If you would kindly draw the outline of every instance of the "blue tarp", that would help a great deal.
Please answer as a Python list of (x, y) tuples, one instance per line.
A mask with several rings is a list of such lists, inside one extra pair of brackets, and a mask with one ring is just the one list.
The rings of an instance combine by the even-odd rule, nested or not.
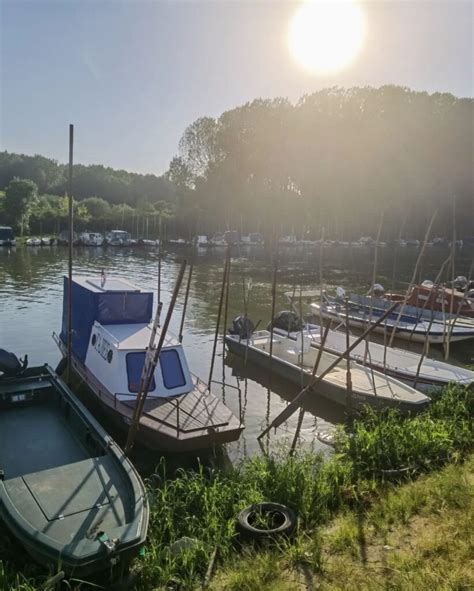
[[(131, 324), (148, 323), (152, 320), (153, 292), (125, 291), (101, 291), (81, 285), (73, 279), (72, 294), (72, 343), (73, 353), (84, 363), (94, 320), (104, 325), (117, 324)], [(67, 344), (68, 316), (68, 278), (64, 277), (63, 312), (61, 338), (63, 342)]]

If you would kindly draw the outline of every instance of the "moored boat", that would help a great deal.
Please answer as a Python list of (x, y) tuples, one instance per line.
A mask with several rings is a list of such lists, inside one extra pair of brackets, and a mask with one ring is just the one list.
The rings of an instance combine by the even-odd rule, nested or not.
[[(153, 302), (153, 293), (141, 289), (122, 279), (74, 276), (72, 286), (72, 364), (75, 371), (88, 386), (92, 394), (119, 428), (127, 431), (132, 420), (147, 348), (150, 340)], [(148, 394), (137, 435), (137, 441), (150, 448), (170, 452), (181, 452), (207, 448), (238, 439), (243, 428), (240, 422), (218, 397), (207, 391), (207, 386), (190, 373), (182, 343), (167, 334)], [(68, 278), (64, 279), (63, 322), (61, 336), (55, 338), (62, 353), (66, 356), (68, 297)]]
[[(369, 367), (398, 379), (423, 392), (434, 387), (443, 387), (450, 383), (465, 385), (474, 384), (474, 372), (462, 367), (457, 366), (428, 357), (422, 357), (420, 354), (394, 347), (385, 347), (378, 343), (364, 341), (356, 346), (349, 354), (352, 360), (362, 365)], [(292, 312), (281, 312), (274, 321), (274, 333), (286, 336), (298, 342), (302, 339), (301, 331), (304, 339), (309, 338), (312, 346), (319, 350), (322, 341), (321, 326), (314, 324), (307, 324), (303, 326), (296, 314)], [(346, 351), (346, 335), (342, 332), (329, 329), (324, 345), (324, 350), (336, 355), (340, 355)], [(349, 341), (351, 346), (357, 338), (349, 335)]]
[[(406, 299), (406, 304), (429, 311), (433, 310), (439, 312), (474, 318), (474, 301), (461, 291), (444, 286), (436, 286), (430, 282), (424, 282), (423, 284), (413, 286), (407, 298)], [(388, 300), (401, 302), (405, 301), (404, 294), (388, 293), (384, 295)]]
[(7, 527), (36, 561), (50, 569), (60, 568), (70, 575), (81, 576), (111, 568), (117, 564), (125, 565), (135, 556), (146, 538), (149, 513), (145, 490), (139, 475), (119, 447), (97, 422), (49, 366), (26, 368), (19, 367), (17, 372), (8, 372), (0, 378), (0, 516)]
[(97, 232), (86, 232), (88, 231), (80, 233), (79, 239), (80, 243), (84, 246), (91, 246), (98, 247), (104, 245), (104, 239), (103, 235)]
[(0, 226), (0, 247), (4, 246), (8, 247), (16, 245), (16, 240), (12, 228), (8, 226)]
[(112, 246), (116, 246), (120, 247), (125, 246), (131, 246), (131, 236), (129, 232), (121, 230), (113, 230), (107, 233), (105, 241), (107, 245)]
[[(318, 353), (310, 344), (310, 339), (306, 338), (301, 342), (280, 334), (273, 334), (272, 359), (270, 360), (271, 331), (263, 330), (246, 335), (236, 334), (226, 334), (225, 341), (230, 351), (268, 369), (272, 369), (275, 373), (303, 387), (311, 384), (311, 375)], [(354, 406), (362, 406), (367, 404), (377, 407), (395, 407), (405, 411), (425, 406), (430, 400), (424, 394), (393, 378), (366, 367), (361, 366), (351, 361), (350, 363), (352, 387), (351, 402)], [(338, 404), (347, 405), (349, 401), (347, 386), (347, 361), (343, 359), (313, 388), (315, 392)], [(325, 351), (321, 355), (316, 376), (324, 372), (338, 357)]]
[[(451, 325), (416, 317), (409, 314), (405, 309), (400, 307), (399, 311), (395, 310), (379, 325), (374, 330), (379, 333), (385, 333), (390, 336), (394, 330), (395, 337), (410, 341), (423, 343), (427, 341), (432, 344), (444, 344), (448, 338), (452, 342), (474, 339), (474, 327), (461, 325), (456, 322)], [(384, 313), (382, 309), (350, 300), (346, 303), (346, 299), (324, 295), (324, 302), (314, 302), (310, 304), (315, 317), (339, 322), (347, 320), (349, 325), (360, 329), (364, 329), (374, 323)]]

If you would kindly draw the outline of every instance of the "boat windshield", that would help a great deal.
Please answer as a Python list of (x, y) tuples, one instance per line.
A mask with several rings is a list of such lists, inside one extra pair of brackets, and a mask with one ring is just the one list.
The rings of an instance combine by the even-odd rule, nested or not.
[[(126, 355), (126, 360), (128, 384), (129, 391), (133, 393), (138, 393), (140, 388), (140, 384), (145, 358), (145, 352), (131, 352)], [(153, 392), (156, 387), (154, 376), (149, 391)]]
[(164, 384), (167, 389), (172, 389), (184, 386), (186, 382), (178, 352), (172, 348), (168, 350), (163, 350), (160, 355), (160, 365)]

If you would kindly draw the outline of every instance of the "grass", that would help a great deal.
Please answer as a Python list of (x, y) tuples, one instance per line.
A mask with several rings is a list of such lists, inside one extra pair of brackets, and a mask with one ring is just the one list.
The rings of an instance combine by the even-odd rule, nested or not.
[[(214, 548), (218, 548), (218, 566), (213, 589), (300, 589), (311, 580), (317, 579), (321, 588), (334, 589), (378, 588), (403, 589), (430, 588), (438, 573), (449, 589), (462, 589), (466, 575), (462, 563), (469, 548), (467, 525), (473, 522), (460, 516), (473, 509), (471, 486), (467, 479), (474, 462), (462, 463), (474, 449), (474, 389), (449, 387), (436, 395), (429, 408), (415, 417), (401, 417), (394, 411), (378, 414), (368, 410), (354, 422), (352, 438), (340, 432), (335, 453), (329, 459), (307, 452), (290, 457), (284, 452), (274, 456), (253, 458), (225, 473), (202, 466), (196, 471), (182, 470), (169, 474), (163, 462), (157, 468), (157, 474), (147, 483), (151, 510), (150, 528), (145, 555), (132, 566), (137, 578), (135, 589), (195, 589), (202, 585)], [(294, 537), (256, 546), (242, 541), (237, 534), (235, 517), (245, 506), (260, 501), (271, 501), (288, 505), (300, 518)], [(39, 568), (27, 566), (6, 548), (0, 548), (0, 588), (26, 590), (36, 588), (44, 579)], [(417, 519), (430, 520), (440, 525), (440, 535), (427, 536)], [(407, 549), (403, 537), (410, 528), (417, 539), (416, 551)], [(171, 545), (183, 536), (194, 540), (178, 553)], [(384, 471), (408, 466), (410, 470), (395, 480)], [(395, 582), (393, 587), (386, 582), (387, 572)], [(373, 573), (371, 580), (365, 580), (368, 567)], [(398, 545), (400, 550), (380, 550), (384, 545), (394, 549)], [(447, 566), (450, 560), (454, 561), (451, 570)], [(376, 554), (377, 560), (367, 559)]]

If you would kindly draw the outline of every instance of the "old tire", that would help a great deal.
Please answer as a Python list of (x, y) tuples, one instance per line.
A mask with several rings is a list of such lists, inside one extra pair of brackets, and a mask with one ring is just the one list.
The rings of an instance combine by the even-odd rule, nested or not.
[[(297, 522), (296, 516), (292, 510), (281, 504), (268, 502), (254, 504), (242, 510), (237, 517), (237, 525), (239, 532), (248, 538), (262, 539), (280, 535), (284, 535), (289, 536), (293, 531)], [(265, 516), (270, 523), (268, 527), (255, 524), (257, 515)]]

